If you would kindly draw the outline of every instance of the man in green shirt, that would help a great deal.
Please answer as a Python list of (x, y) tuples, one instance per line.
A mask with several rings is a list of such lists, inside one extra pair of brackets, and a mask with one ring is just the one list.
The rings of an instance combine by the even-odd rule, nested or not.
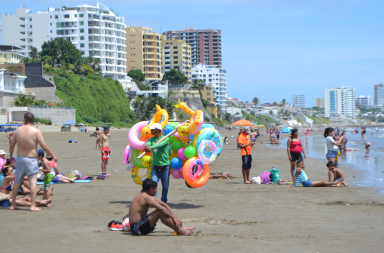
[[(157, 142), (162, 139), (162, 126), (158, 123), (154, 123), (150, 128), (151, 130), (151, 134), (155, 136), (151, 138), (147, 141), (144, 151), (147, 152), (151, 152), (151, 154), (153, 159), (152, 163), (151, 178), (154, 182), (155, 181), (158, 185), (160, 178), (162, 183), (162, 194), (161, 201), (167, 204), (167, 197), (169, 184), (170, 170), (170, 163), (169, 158), (170, 154), (169, 145), (169, 138), (164, 139), (161, 143), (155, 144)], [(157, 198), (157, 192), (155, 196)]]

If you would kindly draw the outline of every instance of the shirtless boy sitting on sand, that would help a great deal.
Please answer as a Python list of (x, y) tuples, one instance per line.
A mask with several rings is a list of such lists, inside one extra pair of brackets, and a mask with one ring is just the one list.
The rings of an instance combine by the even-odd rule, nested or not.
[[(157, 221), (160, 219), (163, 224), (171, 228), (176, 231), (178, 235), (191, 235), (196, 227), (186, 227), (182, 226), (182, 222), (174, 213), (168, 205), (162, 202), (155, 197), (157, 190), (157, 183), (153, 180), (146, 178), (142, 185), (142, 192), (135, 197), (132, 201), (130, 206), (129, 213), (130, 226), (131, 230), (134, 235), (146, 235), (154, 230)], [(149, 214), (147, 214), (149, 207), (155, 208), (156, 210)]]
[(344, 180), (344, 175), (342, 171), (338, 168), (336, 168), (333, 162), (329, 161), (326, 166), (328, 167), (329, 171), (331, 171), (333, 173), (334, 177), (332, 182), (338, 181), (342, 181), (342, 184), (345, 186), (347, 186), (347, 184)]

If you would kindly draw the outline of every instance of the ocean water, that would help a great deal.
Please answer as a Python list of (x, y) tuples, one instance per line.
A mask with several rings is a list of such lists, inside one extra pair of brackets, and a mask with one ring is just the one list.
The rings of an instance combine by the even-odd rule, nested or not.
[[(358, 151), (348, 151), (342, 154), (339, 158), (339, 164), (347, 163), (362, 171), (361, 175), (353, 175), (353, 172), (349, 172), (348, 169), (343, 169), (346, 182), (350, 185), (355, 185), (379, 188), (376, 190), (384, 193), (384, 138), (379, 138), (384, 136), (384, 129), (380, 129), (378, 133), (374, 132), (373, 136), (371, 136), (371, 129), (367, 130), (366, 140), (372, 144), (368, 151), (365, 151), (364, 142), (361, 138), (361, 134), (351, 134), (351, 129), (346, 129), (347, 149), (352, 149)], [(309, 157), (324, 159), (324, 167), (327, 161), (325, 157), (327, 150), (324, 136), (317, 135), (315, 136), (310, 136), (307, 143), (303, 133), (300, 133), (299, 136), (302, 142), (308, 158)], [(282, 148), (286, 148), (288, 137), (282, 140), (280, 145), (272, 145), (274, 146), (278, 146)]]

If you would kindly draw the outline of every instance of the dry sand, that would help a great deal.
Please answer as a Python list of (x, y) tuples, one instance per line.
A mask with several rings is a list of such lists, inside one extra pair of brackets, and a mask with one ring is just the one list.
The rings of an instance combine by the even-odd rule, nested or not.
[[(135, 237), (129, 233), (117, 231), (107, 231), (107, 223), (112, 220), (121, 220), (128, 212), (130, 202), (142, 187), (134, 184), (123, 162), (123, 151), (127, 143), (127, 130), (112, 130), (110, 142), (112, 152), (108, 169), (112, 176), (104, 181), (94, 179), (91, 183), (61, 184), (55, 186), (52, 205), (37, 213), (28, 212), (26, 207), (19, 211), (0, 209), (1, 237), (1, 252), (68, 252), (256, 252), (384, 252), (384, 198), (373, 189), (355, 186), (335, 188), (309, 188), (297, 187), (292, 189), (287, 186), (273, 185), (246, 185), (242, 183), (240, 153), (236, 148), (236, 138), (230, 138), (232, 144), (225, 147), (221, 157), (210, 167), (212, 172), (228, 172), (235, 177), (229, 180), (211, 179), (204, 187), (197, 189), (188, 189), (182, 179), (170, 179), (169, 204), (186, 226), (196, 226), (195, 233), (190, 237), (173, 236), (173, 231), (158, 222), (156, 231), (149, 236)], [(94, 150), (95, 138), (83, 133), (64, 133), (44, 132), (44, 138), (59, 160), (58, 165), (60, 172), (68, 175), (71, 169), (78, 169), (84, 175), (97, 175), (100, 171), (100, 150)], [(259, 175), (273, 166), (279, 168), (283, 179), (290, 179), (286, 150), (267, 146), (258, 142), (253, 153), (253, 165), (251, 176)], [(306, 159), (306, 170), (311, 180), (327, 180), (326, 160)], [(342, 164), (341, 168), (348, 179), (353, 175), (358, 176), (361, 172)], [(1, 149), (7, 150), (7, 140), (4, 134)], [(225, 132), (224, 136), (237, 135), (237, 131)], [(76, 139), (79, 144), (69, 144), (68, 139)], [(267, 142), (265, 136), (263, 142)]]

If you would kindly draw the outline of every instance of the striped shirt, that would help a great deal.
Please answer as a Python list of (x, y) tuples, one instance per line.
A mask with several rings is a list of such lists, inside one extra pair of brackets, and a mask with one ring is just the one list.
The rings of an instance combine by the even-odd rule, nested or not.
[[(301, 170), (301, 172), (297, 177), (295, 183), (294, 187), (295, 186), (298, 186), (304, 182), (309, 180), (309, 179), (306, 174), (304, 170)], [(296, 175), (296, 171), (297, 169), (296, 167), (293, 173), (294, 177)]]

